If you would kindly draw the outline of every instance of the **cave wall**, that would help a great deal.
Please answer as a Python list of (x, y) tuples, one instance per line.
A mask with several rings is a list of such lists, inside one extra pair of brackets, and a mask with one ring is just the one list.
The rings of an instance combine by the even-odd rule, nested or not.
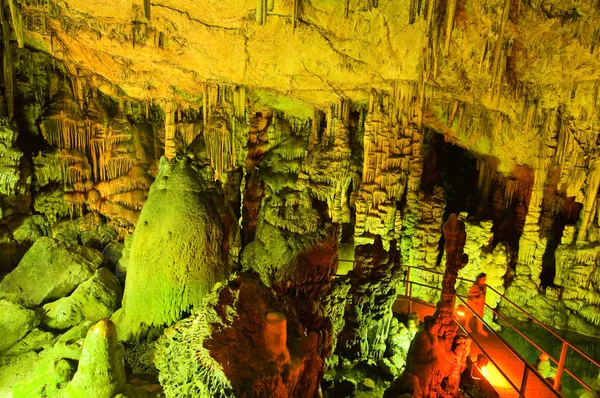
[[(542, 273), (556, 274), (562, 265), (554, 255), (563, 226), (577, 223), (572, 252), (589, 243), (594, 246), (598, 220), (597, 147), (591, 123), (598, 117), (583, 110), (585, 98), (591, 98), (585, 83), (579, 98), (575, 87), (569, 99), (550, 108), (543, 95), (533, 101), (527, 99), (514, 122), (510, 114), (484, 107), (478, 109), (453, 101), (450, 110), (429, 114), (450, 92), (440, 95), (440, 88), (396, 80), (388, 89), (371, 89), (368, 95), (323, 105), (316, 99), (310, 102), (239, 84), (206, 84), (195, 96), (181, 91), (170, 98), (133, 98), (113, 82), (107, 95), (106, 81), (85, 68), (73, 73), (71, 62), (57, 60), (29, 45), (22, 49), (10, 41), (5, 80), (2, 174), (3, 267), (9, 272), (37, 236), (64, 234), (74, 243), (95, 242), (100, 248), (133, 232), (151, 184), (157, 174), (160, 157), (188, 156), (210, 167), (242, 223), (243, 244), (253, 246), (263, 207), (284, 206), (296, 211), (298, 199), (313, 207), (306, 195), (326, 206), (327, 219), (336, 224), (351, 225), (353, 245), (373, 244), (379, 236), (386, 251), (392, 242), (400, 242), (402, 263), (441, 270), (440, 226), (450, 211), (470, 211), (469, 219), (475, 229), (480, 224), (492, 233), (485, 250), (491, 253), (499, 243), (508, 254), (505, 275), (513, 278), (509, 296), (523, 305), (549, 287), (563, 291), (562, 279), (540, 281)], [(264, 218), (269, 225), (305, 232), (313, 229), (319, 215), (299, 213), (278, 221), (266, 212)], [(461, 150), (469, 156), (465, 161), (478, 170), (477, 186), (462, 185), (460, 171), (453, 171), (452, 161)], [(533, 139), (521, 147), (515, 128)], [(427, 282), (440, 283), (439, 277), (415, 275)], [(487, 267), (479, 266), (463, 276), (470, 277)], [(23, 4), (23, 15), (37, 8)], [(421, 289), (431, 301), (436, 292)], [(509, 157), (499, 153), (515, 145)], [(76, 223), (80, 232), (68, 232)]]
[[(184, 318), (173, 330), (186, 336), (197, 327), (219, 344), (206, 348), (207, 364), (226, 360), (214, 357), (223, 337), (208, 330), (200, 310), (207, 299), (224, 329), (237, 324), (219, 311), (219, 301), (240, 293), (241, 279), (293, 325), (295, 341), (283, 344), (279, 366), (288, 369), (293, 359), (320, 365), (336, 351), (344, 361), (384, 361), (392, 324), (391, 310), (404, 268), (409, 265), (444, 271), (442, 226), (451, 212), (458, 212), (466, 230), (465, 250), (471, 261), (457, 275), (471, 279), (480, 272), (488, 272), (490, 284), (549, 325), (592, 335), (599, 335), (600, 171), (598, 139), (599, 11), (593, 4), (564, 1), (516, 3), (509, 1), (466, 2), (288, 1), (211, 1), (182, 5), (170, 1), (117, 3), (98, 0), (30, 0), (3, 4), (0, 122), (0, 271), (12, 272), (33, 244), (47, 235), (68, 245), (85, 245), (103, 252), (103, 263), (126, 281), (123, 310), (113, 317), (122, 339), (135, 339)], [(206, 277), (202, 255), (171, 261), (178, 254), (160, 250), (159, 244), (186, 234), (185, 220), (205, 219), (208, 215), (220, 215), (177, 243), (214, 257), (217, 276)], [(147, 325), (139, 286), (160, 273), (172, 290), (157, 282)], [(274, 379), (282, 394), (297, 391), (309, 381)], [(342, 273), (338, 253), (350, 249), (354, 264)], [(252, 318), (239, 324), (257, 334), (266, 321)], [(413, 294), (431, 301), (440, 299), (436, 291), (420, 287)], [(441, 277), (415, 272), (413, 278), (442, 286)], [(147, 225), (166, 234), (157, 241), (143, 238)], [(220, 241), (203, 247), (197, 238), (204, 233)], [(192, 170), (170, 181), (176, 164)], [(137, 319), (123, 329), (127, 306)], [(155, 272), (143, 264), (148, 261), (165, 262)], [(232, 298), (230, 308), (244, 308)], [(518, 317), (507, 305), (501, 311)], [(242, 389), (223, 382), (223, 389)], [(186, 300), (170, 300), (182, 292)]]

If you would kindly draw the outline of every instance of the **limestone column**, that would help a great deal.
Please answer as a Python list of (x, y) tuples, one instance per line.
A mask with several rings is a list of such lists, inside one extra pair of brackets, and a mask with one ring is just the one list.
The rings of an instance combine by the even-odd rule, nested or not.
[(175, 122), (175, 106), (176, 105), (169, 101), (165, 105), (165, 157), (170, 160), (176, 156), (176, 149), (174, 140), (176, 127)]

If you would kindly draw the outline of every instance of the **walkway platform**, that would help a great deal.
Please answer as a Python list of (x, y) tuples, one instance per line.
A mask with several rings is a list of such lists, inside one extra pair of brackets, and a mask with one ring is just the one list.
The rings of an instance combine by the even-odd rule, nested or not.
[[(557, 395), (536, 375), (529, 371), (522, 396), (517, 390), (522, 386), (523, 378), (526, 367), (522, 360), (510, 350), (500, 338), (491, 332), (486, 338), (476, 332), (469, 335), (473, 341), (470, 355), (474, 360), (480, 352), (492, 359), (486, 367), (485, 376), (501, 398), (517, 398), (521, 397), (534, 398), (549, 398)], [(413, 298), (412, 305), (412, 312), (416, 312), (422, 320), (425, 316), (433, 315), (435, 309), (433, 305)], [(409, 313), (409, 297), (399, 296), (393, 308), (396, 313)], [(501, 369), (497, 368), (492, 362), (496, 363)]]

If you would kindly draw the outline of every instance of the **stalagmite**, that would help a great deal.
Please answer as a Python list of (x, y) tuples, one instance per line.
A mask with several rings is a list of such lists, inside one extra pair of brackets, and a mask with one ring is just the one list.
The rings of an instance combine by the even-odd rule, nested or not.
[(69, 396), (94, 396), (100, 398), (110, 398), (125, 391), (125, 371), (123, 359), (124, 349), (118, 341), (115, 326), (110, 320), (105, 319), (94, 325), (87, 333), (77, 371), (67, 390)]
[[(206, 168), (202, 168), (188, 159), (176, 159), (170, 162), (163, 158), (160, 165), (160, 171), (150, 191), (148, 200), (142, 210), (134, 235), (129, 262), (128, 278), (124, 293), (123, 308), (113, 317), (124, 340), (138, 339), (146, 334), (149, 327), (171, 324), (180, 318), (183, 313), (199, 306), (203, 298), (215, 284), (229, 276), (237, 260), (239, 241), (236, 219), (228, 203), (223, 201), (220, 191)], [(165, 248), (164, 242), (171, 242)], [(188, 289), (191, 284), (195, 289)]]
[(455, 309), (456, 292), (454, 288), (459, 270), (465, 266), (467, 260), (463, 252), (466, 236), (464, 224), (453, 212), (444, 226), (446, 265), (442, 286), (441, 299), (433, 316), (425, 320), (425, 329), (418, 332), (411, 344), (408, 354), (406, 372), (417, 377), (424, 396), (429, 397), (455, 397), (459, 388), (460, 375), (466, 367), (466, 360), (470, 350), (470, 339), (463, 335), (457, 335), (458, 326), (455, 320), (454, 307)]
[(289, 361), (289, 351), (286, 345), (287, 343), (287, 329), (286, 315), (278, 312), (268, 312), (265, 317), (265, 327), (263, 332), (265, 348), (270, 355), (270, 359), (274, 361), (281, 362)]

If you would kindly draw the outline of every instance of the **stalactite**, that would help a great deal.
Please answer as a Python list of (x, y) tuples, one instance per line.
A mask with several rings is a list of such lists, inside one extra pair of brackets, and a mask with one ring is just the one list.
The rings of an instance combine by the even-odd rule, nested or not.
[(145, 17), (149, 22), (151, 18), (151, 0), (144, 0), (144, 13)]
[(77, 150), (85, 154), (91, 154), (91, 142), (95, 132), (93, 128), (70, 118), (63, 114), (42, 119), (40, 125), (40, 129), (44, 138), (49, 144), (58, 148), (71, 149)]
[(449, 55), (450, 46), (454, 24), (455, 13), (457, 0), (448, 0), (446, 7), (446, 34), (445, 51), (446, 55)]
[(321, 129), (321, 112), (318, 108), (313, 108), (313, 113), (311, 129), (311, 133), (308, 139), (308, 145), (307, 149), (310, 153), (319, 143), (319, 133)]
[(233, 168), (235, 164), (235, 154), (233, 144), (233, 135), (229, 128), (226, 119), (220, 114), (220, 110), (216, 109), (204, 129), (204, 137), (211, 164), (215, 171), (215, 178), (219, 179), (223, 173)]
[(57, 157), (60, 163), (61, 171), (63, 180), (66, 186), (72, 186), (77, 182), (91, 179), (92, 173), (87, 157), (79, 151), (67, 149), (62, 149), (57, 153)]
[(208, 84), (204, 84), (203, 89), (203, 97), (202, 95), (203, 103), (203, 122), (205, 126), (206, 126), (208, 119), (208, 114), (209, 116), (208, 109)]
[(19, 49), (24, 47), (23, 26), (22, 17), (20, 11), (16, 2), (16, 0), (7, 0), (9, 5), (11, 16), (12, 23)]
[(293, 30), (294, 32), (297, 27), (297, 23), (299, 16), (300, 9), (299, 11), (300, 4), (300, 0), (293, 0), (293, 14), (292, 18), (293, 22)]
[(175, 122), (175, 106), (176, 105), (169, 101), (165, 105), (165, 157), (170, 160), (176, 156), (176, 147), (174, 139), (176, 127)]
[(256, 0), (256, 22), (262, 25), (266, 22), (264, 18), (264, 12), (265, 0)]
[(190, 145), (198, 135), (202, 134), (202, 123), (176, 123), (176, 136), (182, 140), (185, 145)]
[(500, 62), (502, 49), (504, 42), (504, 37), (510, 12), (511, 0), (504, 0), (504, 3), (500, 30), (494, 50), (492, 69), (491, 68), (492, 78), (491, 82), (492, 86), (492, 99), (495, 99), (499, 103), (501, 94), (497, 88), (501, 86), (502, 77), (503, 63)]
[(5, 93), (8, 115), (11, 120), (14, 116), (14, 66), (11, 52), (9, 27), (7, 19), (4, 12), (3, 2), (0, 2), (0, 11), (2, 24), (3, 46), (3, 67), (4, 75)]
[(263, 15), (262, 17), (263, 23), (264, 25), (267, 21), (268, 5), (268, 0), (263, 0), (262, 11)]

